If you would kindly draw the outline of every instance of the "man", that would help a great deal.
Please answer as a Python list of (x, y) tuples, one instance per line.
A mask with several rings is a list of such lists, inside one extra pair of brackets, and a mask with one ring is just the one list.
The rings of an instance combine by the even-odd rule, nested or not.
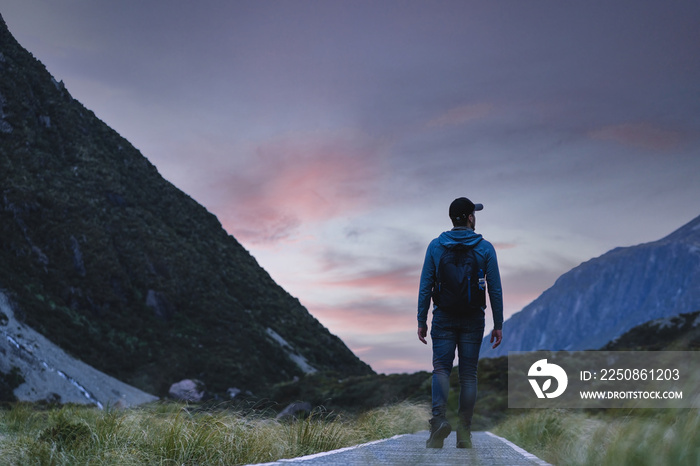
[[(469, 199), (463, 197), (454, 200), (450, 206), (449, 212), (454, 228), (443, 233), (429, 244), (421, 274), (418, 307), (418, 339), (427, 345), (427, 318), (431, 297), (434, 302), (431, 334), (433, 353), (432, 398), (432, 418), (430, 422), (430, 436), (425, 445), (429, 448), (442, 448), (444, 440), (453, 429), (445, 417), (450, 377), (456, 349), (459, 357), (459, 377), (460, 387), (457, 434), (457, 448), (471, 448), (471, 422), (477, 394), (477, 366), (485, 325), (484, 310), (485, 306), (484, 283), (487, 287), (492, 310), (494, 325), (490, 340), (494, 348), (500, 345), (502, 338), (503, 306), (501, 285), (496, 253), (492, 244), (475, 233), (475, 211), (483, 210), (483, 204), (473, 204)], [(476, 263), (475, 267), (469, 266), (471, 270), (478, 266), (480, 300), (468, 303), (466, 298), (462, 299), (464, 305), (455, 311), (454, 305), (439, 305), (446, 301), (445, 294), (438, 282), (438, 274), (447, 275), (446, 259), (440, 259), (447, 250), (459, 249), (466, 250), (471, 248), (471, 263)]]

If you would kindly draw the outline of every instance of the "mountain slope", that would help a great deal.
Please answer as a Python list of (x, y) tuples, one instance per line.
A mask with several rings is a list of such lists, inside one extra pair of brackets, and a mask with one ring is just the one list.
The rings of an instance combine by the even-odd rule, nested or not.
[(211, 390), (222, 393), (229, 387), (254, 389), (267, 383), (287, 380), (312, 370), (334, 370), (343, 375), (372, 373), (371, 369), (306, 311), (297, 300), (281, 289), (238, 242), (224, 231), (216, 217), (160, 176), (155, 167), (129, 143), (73, 98), (62, 83), (56, 81), (36, 59), (15, 41), (0, 16), (0, 287), (11, 300), (15, 316), (69, 353), (108, 374), (151, 393), (165, 394), (170, 384), (185, 377), (202, 379)]
[(506, 354), (510, 351), (553, 350), (578, 350), (599, 348), (635, 326), (651, 320), (694, 311), (700, 308), (700, 216), (661, 240), (626, 248), (618, 248), (578, 266), (560, 277), (553, 286), (521, 311), (513, 315), (504, 325), (504, 345), (492, 351), (486, 341), (482, 348), (482, 357), (492, 357)]
[(10, 386), (4, 386), (0, 380), (0, 402), (17, 400), (26, 401), (36, 401), (47, 400), (67, 403), (94, 404), (100, 407), (115, 406), (126, 407), (154, 401), (158, 398), (117, 380), (68, 355), (55, 345), (29, 327), (17, 321), (5, 295), (0, 291), (0, 352), (3, 356), (0, 360), (0, 379), (5, 380), (2, 374), (11, 374), (13, 369), (23, 375)]
[(688, 313), (654, 320), (635, 327), (599, 349), (606, 351), (700, 351), (700, 310), (692, 313)]

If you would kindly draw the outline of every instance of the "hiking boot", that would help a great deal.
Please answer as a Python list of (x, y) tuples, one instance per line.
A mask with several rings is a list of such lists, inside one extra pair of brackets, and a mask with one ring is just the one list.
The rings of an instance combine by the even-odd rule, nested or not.
[(430, 436), (426, 443), (426, 448), (443, 448), (444, 439), (451, 433), (452, 429), (446, 418), (434, 418), (430, 420), (431, 427), (430, 432)]
[(470, 429), (466, 428), (457, 428), (457, 439), (456, 448), (472, 448), (472, 442)]

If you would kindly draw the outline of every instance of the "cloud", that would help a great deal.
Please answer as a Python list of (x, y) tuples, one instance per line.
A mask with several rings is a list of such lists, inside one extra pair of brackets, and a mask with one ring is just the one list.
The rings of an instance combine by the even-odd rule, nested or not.
[(417, 326), (415, 306), (385, 298), (379, 298), (365, 297), (365, 299), (329, 305), (325, 304), (307, 304), (308, 308), (314, 316), (324, 323), (327, 327), (337, 329), (337, 333), (344, 339), (348, 335), (354, 334), (365, 335), (381, 335), (393, 332), (410, 331)]
[(493, 105), (489, 103), (479, 103), (475, 104), (468, 104), (452, 108), (441, 115), (432, 119), (427, 123), (427, 127), (459, 126), (474, 120), (479, 120), (491, 115), (493, 110)]
[(324, 221), (344, 216), (361, 209), (370, 202), (379, 167), (378, 149), (370, 144), (363, 145), (361, 138), (326, 135), (296, 135), (260, 144), (233, 169), (221, 176), (214, 186), (226, 203), (216, 208), (225, 228), (239, 239), (251, 244), (272, 243), (285, 239), (292, 239), (300, 226), (309, 222)]
[(380, 340), (373, 338), (371, 342), (363, 336), (351, 337), (344, 340), (352, 350), (373, 368), (377, 373), (411, 373), (421, 370), (432, 371), (432, 353), (430, 344), (426, 346), (419, 342), (415, 327), (407, 331), (390, 334)]
[[(376, 355), (372, 354), (368, 354), (371, 367), (378, 373), (390, 374), (393, 373), (414, 373), (418, 370), (429, 371), (429, 367), (425, 365), (422, 367), (417, 364), (425, 358), (421, 357), (421, 348), (411, 348), (410, 354), (406, 351), (402, 351), (403, 357), (391, 358), (383, 358), (384, 348), (377, 348)], [(424, 349), (422, 353), (427, 352)]]
[(597, 140), (612, 141), (625, 145), (631, 146), (643, 149), (658, 151), (667, 151), (677, 148), (685, 139), (683, 133), (679, 131), (667, 129), (648, 122), (636, 122), (602, 127), (589, 133), (590, 137)]
[(493, 242), (492, 244), (497, 251), (500, 250), (504, 250), (513, 249), (518, 247), (518, 244), (514, 242)]
[(396, 268), (385, 270), (372, 270), (364, 272), (355, 277), (325, 281), (324, 285), (328, 286), (352, 288), (365, 291), (374, 290), (387, 294), (397, 296), (417, 295), (418, 289), (420, 269), (416, 264), (411, 266), (400, 266)]

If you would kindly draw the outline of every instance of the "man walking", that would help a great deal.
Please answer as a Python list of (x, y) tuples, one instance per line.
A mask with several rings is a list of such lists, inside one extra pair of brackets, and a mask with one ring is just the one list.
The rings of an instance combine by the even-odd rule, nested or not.
[(493, 316), (494, 326), (490, 340), (495, 349), (502, 341), (503, 305), (500, 277), (495, 249), (491, 243), (475, 232), (475, 211), (483, 210), (483, 204), (473, 204), (469, 199), (463, 197), (453, 200), (448, 212), (454, 227), (429, 243), (421, 273), (418, 306), (418, 339), (425, 344), (428, 329), (427, 318), (430, 301), (434, 300), (431, 334), (433, 353), (432, 398), (432, 418), (430, 422), (430, 436), (426, 443), (427, 448), (442, 448), (445, 439), (453, 429), (445, 417), (449, 387), (449, 381), (456, 350), (459, 358), (459, 380), (460, 386), (457, 434), (457, 448), (471, 448), (471, 424), (477, 393), (477, 366), (485, 325), (484, 311), (486, 307), (485, 292), (487, 287)]

